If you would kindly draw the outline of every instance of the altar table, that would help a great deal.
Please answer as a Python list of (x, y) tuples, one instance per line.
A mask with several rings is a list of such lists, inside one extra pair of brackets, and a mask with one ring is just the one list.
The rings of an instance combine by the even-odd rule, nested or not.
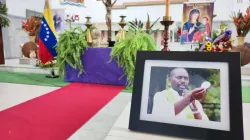
[(81, 58), (82, 63), (86, 74), (82, 74), (78, 76), (79, 69), (75, 69), (70, 66), (66, 63), (66, 73), (64, 79), (67, 82), (79, 82), (90, 83), (99, 84), (118, 85), (125, 86), (126, 84), (126, 75), (122, 78), (120, 77), (124, 75), (124, 72), (122, 68), (120, 68), (115, 60), (112, 60), (109, 64), (111, 48), (88, 48), (84, 53)]

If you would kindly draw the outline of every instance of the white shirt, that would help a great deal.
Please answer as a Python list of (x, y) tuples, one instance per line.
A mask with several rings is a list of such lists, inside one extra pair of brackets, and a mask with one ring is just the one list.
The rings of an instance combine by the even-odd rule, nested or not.
[[(162, 118), (166, 118), (166, 120), (169, 117), (188, 118), (186, 116), (186, 114), (184, 111), (180, 112), (176, 117), (175, 114), (174, 104), (176, 104), (172, 102), (168, 102), (167, 96), (167, 92), (165, 89), (164, 91), (158, 92), (154, 95), (154, 102), (153, 106), (152, 115), (162, 116), (160, 117)], [(203, 108), (201, 104), (198, 100), (195, 100), (195, 103), (197, 107), (199, 112), (202, 116), (202, 120), (209, 120), (206, 114), (204, 113)], [(182, 97), (184, 96), (180, 96), (175, 90), (171, 89), (170, 90), (175, 98), (177, 103), (179, 101), (184, 98)], [(188, 105), (187, 108), (191, 110)]]

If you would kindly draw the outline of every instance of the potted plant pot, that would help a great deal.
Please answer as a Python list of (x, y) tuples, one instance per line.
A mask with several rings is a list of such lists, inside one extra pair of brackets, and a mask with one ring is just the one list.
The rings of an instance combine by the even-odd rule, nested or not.
[(109, 41), (109, 47), (114, 47), (115, 41)]

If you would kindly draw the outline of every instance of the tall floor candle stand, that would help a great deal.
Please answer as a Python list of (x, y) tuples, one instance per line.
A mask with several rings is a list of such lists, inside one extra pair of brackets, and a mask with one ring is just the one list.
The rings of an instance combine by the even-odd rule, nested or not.
[(126, 25), (125, 19), (123, 19), (127, 16), (121, 15), (120, 18), (121, 16), (121, 20), (119, 24), (121, 26), (120, 35), (120, 39), (119, 40), (126, 38), (125, 37), (125, 32), (124, 28)]
[(163, 19), (164, 20), (159, 22), (164, 26), (164, 39), (163, 37), (164, 41), (164, 49), (163, 47), (162, 51), (170, 51), (168, 44), (169, 36), (169, 26), (170, 26), (175, 22), (173, 21), (172, 21), (170, 16), (168, 17), (169, 16), (164, 16)]
[(91, 20), (90, 22), (91, 17), (89, 16), (88, 16), (84, 18), (88, 19), (87, 20), (85, 24), (86, 28), (87, 26), (86, 35), (86, 39), (89, 46), (91, 46), (93, 42), (91, 34), (91, 30), (90, 29), (92, 25)]

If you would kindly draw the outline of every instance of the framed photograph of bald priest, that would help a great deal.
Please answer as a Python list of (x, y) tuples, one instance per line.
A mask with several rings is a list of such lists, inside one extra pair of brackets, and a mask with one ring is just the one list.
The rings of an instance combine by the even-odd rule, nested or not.
[(189, 52), (169, 52), (139, 51), (137, 55), (135, 76), (130, 116), (129, 130), (160, 134), (191, 139), (214, 140), (219, 140), (223, 139), (230, 140), (243, 140), (243, 123), (242, 110), (241, 87), (240, 53), (211, 53)]

